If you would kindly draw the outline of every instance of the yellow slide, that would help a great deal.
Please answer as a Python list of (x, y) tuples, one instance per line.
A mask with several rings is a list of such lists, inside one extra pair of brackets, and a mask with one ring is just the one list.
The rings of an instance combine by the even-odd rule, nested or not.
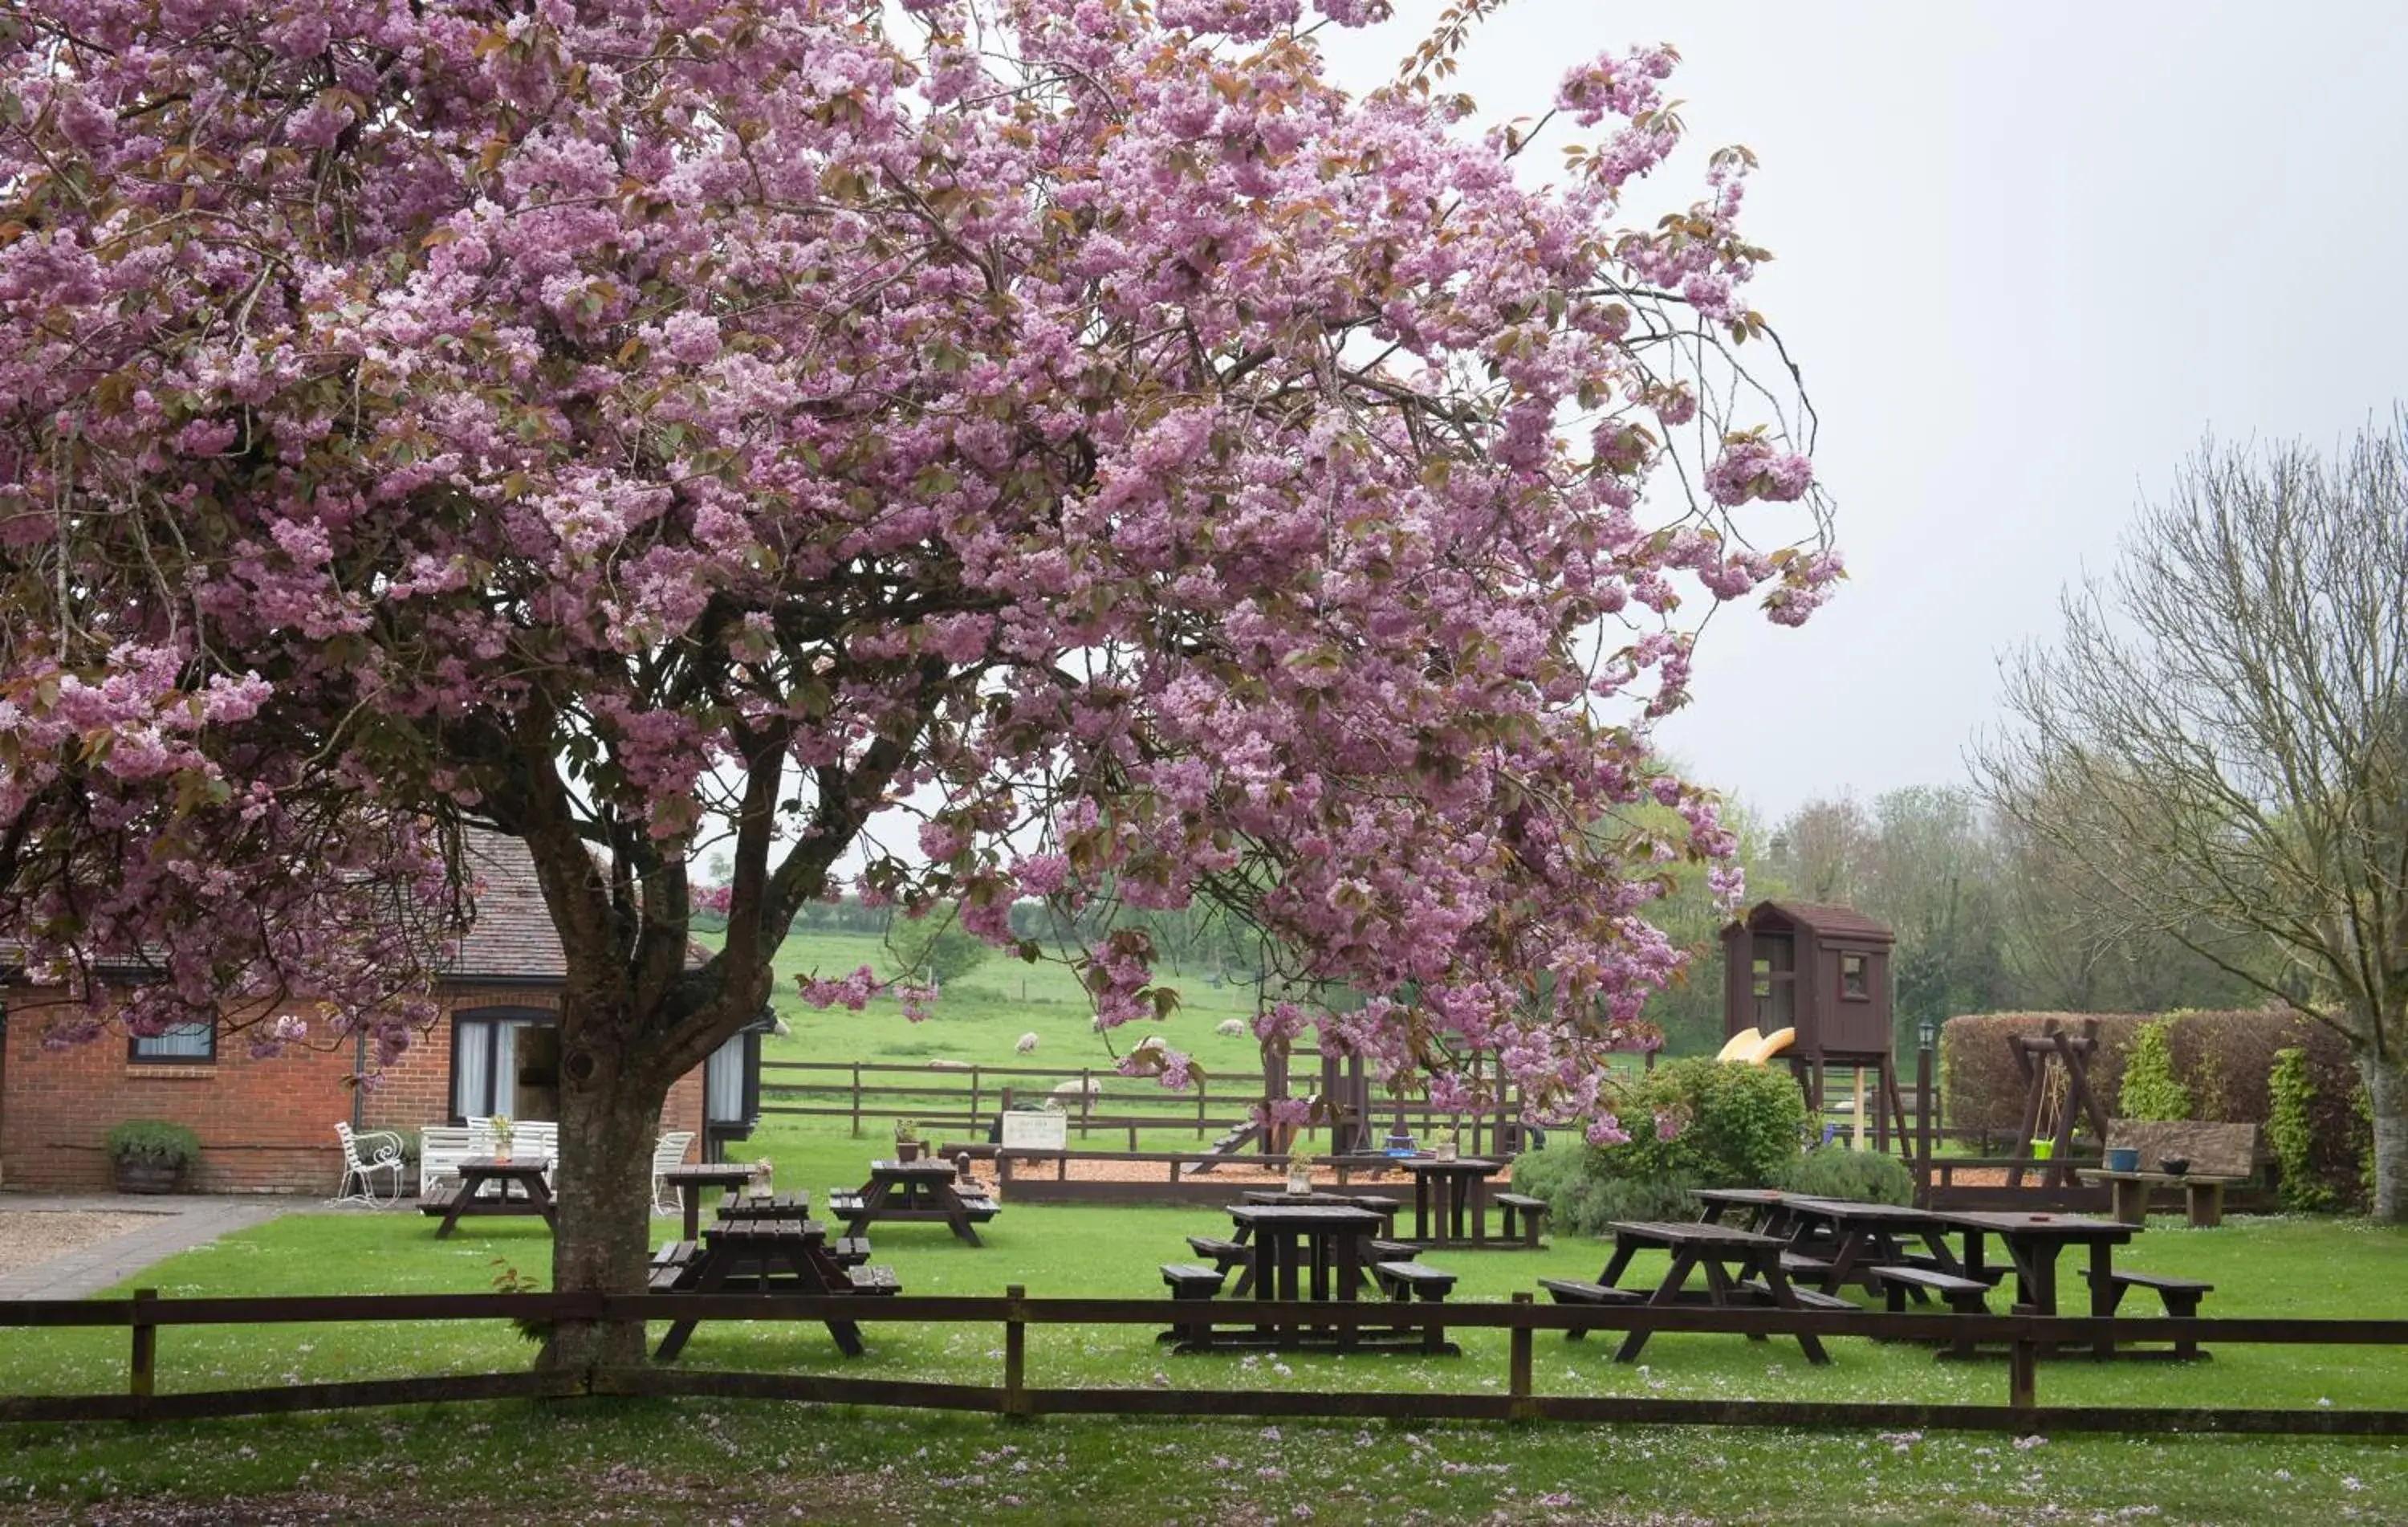
[(1796, 1032), (1794, 1027), (1786, 1027), (1763, 1036), (1752, 1049), (1737, 1058), (1748, 1063), (1761, 1065), (1789, 1047), (1795, 1040)]
[(1714, 1058), (1719, 1061), (1742, 1060), (1762, 1042), (1763, 1037), (1757, 1028), (1750, 1027), (1731, 1036)]

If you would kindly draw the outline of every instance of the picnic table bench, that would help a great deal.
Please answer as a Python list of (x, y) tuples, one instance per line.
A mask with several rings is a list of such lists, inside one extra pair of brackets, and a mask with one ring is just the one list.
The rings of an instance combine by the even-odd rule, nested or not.
[(827, 1213), (845, 1221), (849, 1232), (858, 1237), (878, 1221), (943, 1223), (971, 1246), (982, 1245), (974, 1225), (993, 1219), (1000, 1209), (990, 1198), (959, 1189), (954, 1165), (947, 1160), (924, 1159), (911, 1161), (872, 1160), (869, 1180), (858, 1191), (831, 1190)]
[[(735, 1282), (750, 1282), (756, 1291), (871, 1296), (899, 1293), (900, 1285), (890, 1267), (841, 1267), (830, 1253), (824, 1226), (812, 1221), (768, 1219), (722, 1220), (708, 1231), (698, 1252), (691, 1243), (676, 1243), (655, 1255), (649, 1287), (659, 1292), (714, 1292)], [(656, 1362), (673, 1361), (688, 1340), (698, 1321), (688, 1318), (673, 1321), (653, 1356)], [(840, 1350), (850, 1358), (865, 1350), (855, 1322), (833, 1318), (824, 1322)]]
[[(421, 1200), (422, 1214), (442, 1217), (435, 1238), (448, 1238), (463, 1217), (517, 1216), (540, 1217), (556, 1229), (557, 1214), (548, 1181), (549, 1159), (541, 1157), (516, 1157), (508, 1160), (486, 1158), (467, 1158), (456, 1162), (457, 1181), (438, 1185), (432, 1194)], [(494, 1190), (490, 1195), (481, 1191), (490, 1185)]]

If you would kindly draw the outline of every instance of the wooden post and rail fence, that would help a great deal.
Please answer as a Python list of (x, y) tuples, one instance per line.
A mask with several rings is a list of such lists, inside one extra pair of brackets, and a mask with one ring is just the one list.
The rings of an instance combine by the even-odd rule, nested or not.
[[(169, 1299), (145, 1289), (127, 1301), (0, 1301), (0, 1328), (126, 1327), (131, 1338), (123, 1393), (0, 1396), (0, 1423), (141, 1421), (499, 1399), (693, 1395), (960, 1411), (1022, 1418), (1056, 1414), (1437, 1419), (2037, 1432), (2221, 1433), (2408, 1436), (2408, 1409), (2040, 1405), (2037, 1359), (2044, 1346), (2095, 1341), (2393, 1347), (2408, 1346), (2408, 1320), (2094, 1318), (1716, 1308), (1674, 1305), (1543, 1306), (1518, 1293), (1510, 1303), (1224, 1302), (1211, 1307), (1222, 1324), (1506, 1331), (1505, 1388), (1450, 1391), (1031, 1386), (1026, 1376), (1030, 1328), (1168, 1327), (1193, 1322), (1197, 1306), (1163, 1299), (1035, 1299), (1016, 1285), (998, 1297), (715, 1294), (406, 1294)], [(1001, 1325), (1003, 1366), (997, 1385), (687, 1367), (508, 1372), (161, 1392), (161, 1331), (169, 1328), (562, 1318)], [(1537, 1333), (1573, 1330), (1866, 1337), (1932, 1344), (1970, 1340), (2006, 1346), (2004, 1403), (1834, 1402), (1538, 1394), (1531, 1345)], [(1182, 1377), (1209, 1379), (1221, 1357), (1208, 1353), (1178, 1360)]]
[[(909, 1119), (927, 1131), (949, 1131), (981, 1140), (1000, 1115), (1017, 1105), (1058, 1104), (1082, 1141), (1097, 1132), (1123, 1134), (1131, 1152), (1140, 1148), (1140, 1133), (1176, 1132), (1203, 1142), (1248, 1125), (1267, 1091), (1263, 1073), (1198, 1074), (1191, 1088), (1175, 1091), (1106, 1069), (968, 1064), (941, 1068), (894, 1062), (762, 1060), (762, 1116), (842, 1119), (857, 1138), (866, 1127)], [(1520, 1105), (1510, 1090), (1499, 1103), (1475, 1111), (1440, 1111), (1421, 1099), (1373, 1098), (1368, 1125), (1377, 1131), (1400, 1118), (1417, 1137), (1441, 1126), (1456, 1129), (1465, 1153), (1478, 1155), (1518, 1129)], [(1283, 1096), (1309, 1096), (1318, 1086), (1317, 1072), (1302, 1066), (1292, 1069)], [(1298, 1059), (1318, 1061), (1313, 1051), (1298, 1051)]]

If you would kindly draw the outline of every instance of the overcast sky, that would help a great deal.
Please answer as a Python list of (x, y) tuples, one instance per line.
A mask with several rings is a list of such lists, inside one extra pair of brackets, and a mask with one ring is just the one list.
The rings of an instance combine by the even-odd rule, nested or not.
[[(1743, 141), (1759, 154), (1744, 225), (1778, 257), (1756, 280), (1752, 301), (1784, 334), (1822, 421), (1818, 475), (1834, 497), (1852, 583), (1802, 630), (1779, 630), (1738, 606), (1722, 612), (1701, 646), (1694, 704), (1660, 734), (1696, 774), (1773, 817), (1813, 797), (1963, 781), (1965, 744), (1996, 716), (1998, 653), (2054, 629), (2060, 586), (2112, 563), (2122, 526), (2204, 437), (2302, 439), (2326, 447), (2407, 393), (2408, 319), (2396, 273), (2408, 248), (2408, 4), (2054, 3), (1513, 0), (1475, 35), (1458, 79), (1489, 120), (1543, 109), (1567, 63), (1635, 43), (1671, 42), (1685, 61), (1670, 83), (1697, 147)], [(1373, 84), (1440, 7), (1438, 0), (1398, 0), (1398, 20), (1369, 52), (1352, 37), (1330, 50), (1347, 83)], [(1695, 175), (1662, 176), (1627, 205), (1652, 217), (1693, 199)]]

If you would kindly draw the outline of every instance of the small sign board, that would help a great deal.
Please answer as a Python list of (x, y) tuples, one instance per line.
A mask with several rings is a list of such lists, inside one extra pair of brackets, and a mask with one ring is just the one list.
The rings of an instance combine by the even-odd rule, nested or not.
[(1068, 1119), (1065, 1115), (1050, 1111), (1007, 1112), (1001, 1116), (1000, 1145), (1006, 1149), (1067, 1149)]

